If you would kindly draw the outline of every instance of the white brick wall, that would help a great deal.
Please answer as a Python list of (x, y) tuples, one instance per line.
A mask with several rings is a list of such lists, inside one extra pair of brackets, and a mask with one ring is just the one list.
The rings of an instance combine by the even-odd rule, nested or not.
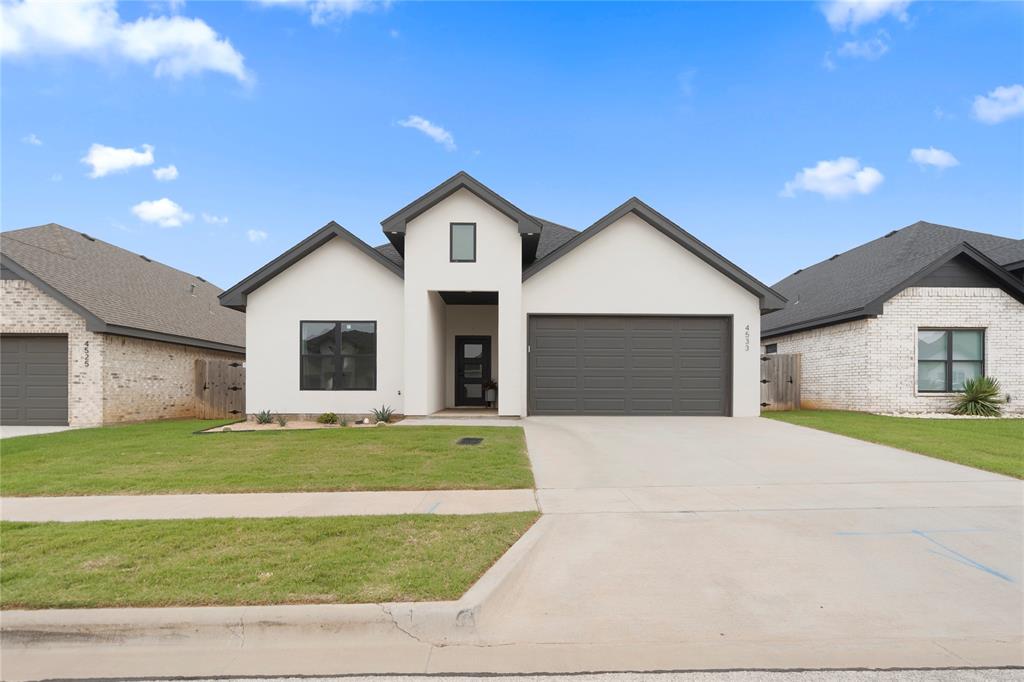
[(910, 287), (886, 302), (881, 316), (765, 339), (763, 343), (778, 343), (778, 353), (800, 353), (802, 357), (802, 400), (804, 407), (911, 413), (946, 411), (951, 401), (949, 394), (919, 394), (916, 390), (917, 329), (921, 327), (985, 328), (985, 373), (999, 380), (1010, 401), (1005, 407), (1007, 412), (1024, 413), (1024, 306), (998, 288), (962, 288)]

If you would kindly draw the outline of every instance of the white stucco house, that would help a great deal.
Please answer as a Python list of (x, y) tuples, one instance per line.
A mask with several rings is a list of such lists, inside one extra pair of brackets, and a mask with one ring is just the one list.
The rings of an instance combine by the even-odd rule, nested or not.
[(246, 312), (246, 410), (311, 416), (328, 411), (358, 416), (383, 403), (406, 415), (428, 415), (450, 408), (486, 406), (488, 380), (495, 381), (497, 414), (600, 414), (756, 416), (759, 412), (759, 340), (761, 314), (783, 307), (785, 299), (638, 199), (630, 199), (581, 232), (530, 215), (465, 173), (458, 173), (381, 222), (388, 244), (373, 248), (332, 221), (219, 296), (222, 305)]
[(801, 401), (804, 408), (827, 408), (890, 413), (946, 412), (967, 378), (985, 374), (999, 380), (1008, 402), (1003, 409), (1010, 414), (1024, 412), (1024, 241), (924, 222), (918, 222), (794, 273), (772, 287), (789, 300), (785, 309), (769, 312), (762, 319), (762, 340), (765, 352), (801, 355)]

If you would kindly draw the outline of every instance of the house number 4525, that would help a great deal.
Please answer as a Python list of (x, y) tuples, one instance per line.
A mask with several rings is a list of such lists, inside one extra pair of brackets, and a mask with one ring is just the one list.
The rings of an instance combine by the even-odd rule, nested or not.
[(750, 351), (750, 328), (749, 324), (745, 326), (745, 351)]
[(89, 367), (90, 362), (89, 358), (90, 354), (90, 342), (85, 340), (84, 344), (83, 359), (83, 364), (85, 367)]

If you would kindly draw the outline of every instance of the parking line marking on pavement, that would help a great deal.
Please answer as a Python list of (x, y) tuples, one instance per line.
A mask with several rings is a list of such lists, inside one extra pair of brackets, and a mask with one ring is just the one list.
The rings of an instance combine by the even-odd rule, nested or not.
[(841, 536), (875, 536), (898, 535), (910, 535), (922, 538), (938, 547), (943, 551), (937, 551), (929, 548), (929, 553), (945, 558), (953, 560), (973, 568), (980, 570), (998, 578), (1011, 583), (1015, 582), (1014, 578), (986, 565), (972, 559), (937, 540), (930, 534), (943, 533), (959, 533), (994, 532), (990, 529), (978, 528), (966, 528), (962, 529), (947, 529), (925, 530), (913, 529), (906, 531), (882, 531), (878, 532), (862, 531), (838, 531), (834, 534)]

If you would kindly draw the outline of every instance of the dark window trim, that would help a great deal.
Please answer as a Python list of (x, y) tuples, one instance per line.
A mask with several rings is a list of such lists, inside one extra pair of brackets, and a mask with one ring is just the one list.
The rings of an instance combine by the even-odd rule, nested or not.
[[(450, 246), (449, 250), (450, 262), (455, 263), (472, 263), (476, 262), (477, 248), (477, 224), (474, 222), (450, 222), (449, 243)], [(454, 227), (457, 225), (470, 225), (473, 229), (472, 233), (473, 237), (473, 254), (472, 258), (468, 260), (462, 259), (456, 259), (454, 256)]]
[[(970, 327), (918, 327), (916, 332), (942, 332), (947, 334), (946, 351), (946, 358), (942, 360), (920, 360), (919, 351), (915, 351), (917, 362), (915, 378), (915, 389), (918, 394), (939, 394), (962, 393), (962, 389), (958, 390), (953, 389), (952, 373), (953, 363), (953, 349), (952, 332), (981, 332), (981, 361), (966, 360), (957, 362), (981, 362), (981, 376), (985, 375), (986, 356), (987, 352), (986, 343), (986, 329)], [(945, 381), (943, 389), (937, 390), (921, 389), (919, 386), (920, 362), (945, 362)], [(919, 349), (919, 336), (915, 341), (915, 349)]]
[(765, 344), (765, 354), (777, 354), (778, 350), (778, 344), (776, 343)]
[[(299, 320), (300, 331), (299, 338), (300, 342), (299, 365), (299, 391), (376, 391), (378, 375), (377, 368), (378, 344), (378, 322), (374, 320)], [(374, 380), (372, 388), (333, 388), (329, 389), (319, 388), (303, 388), (303, 358), (315, 354), (305, 354), (303, 350), (302, 325), (307, 323), (314, 324), (336, 324), (336, 332), (340, 332), (340, 324), (374, 324), (374, 350), (373, 354), (374, 368)], [(354, 357), (367, 357), (369, 354), (342, 354), (341, 349), (341, 340), (339, 336), (336, 346), (336, 351), (333, 355), (337, 361), (335, 367), (336, 376), (341, 370), (341, 358), (346, 355)]]

